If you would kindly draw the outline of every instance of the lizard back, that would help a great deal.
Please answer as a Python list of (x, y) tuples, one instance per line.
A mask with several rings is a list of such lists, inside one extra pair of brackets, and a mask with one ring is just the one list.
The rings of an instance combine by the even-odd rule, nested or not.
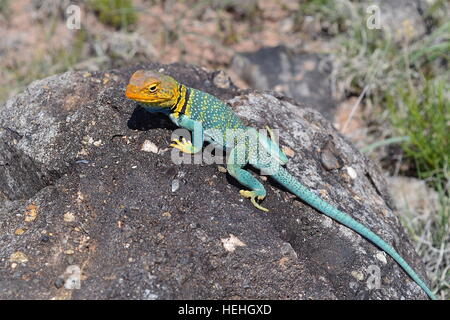
[(227, 139), (226, 136), (227, 130), (243, 130), (247, 128), (244, 124), (241, 119), (237, 117), (232, 109), (225, 103), (219, 99), (207, 93), (192, 88), (188, 88), (188, 92), (189, 96), (186, 109), (184, 114), (193, 120), (201, 122), (205, 132), (206, 136), (216, 142), (223, 141), (222, 146), (227, 147), (226, 143)]

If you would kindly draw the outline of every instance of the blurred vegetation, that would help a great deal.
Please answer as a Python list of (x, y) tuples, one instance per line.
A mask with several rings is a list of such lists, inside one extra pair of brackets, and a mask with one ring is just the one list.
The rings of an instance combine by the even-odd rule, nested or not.
[(450, 143), (449, 139), (450, 111), (450, 98), (444, 94), (449, 91), (450, 85), (448, 82), (438, 78), (431, 80), (423, 80), (424, 84), (418, 84), (414, 87), (406, 86), (397, 87), (395, 91), (396, 95), (388, 93), (386, 103), (389, 111), (390, 119), (395, 131), (402, 136), (406, 136), (410, 139), (402, 143), (402, 147), (408, 157), (414, 159), (420, 178), (428, 178), (432, 177), (439, 182), (445, 181), (446, 177), (444, 172), (450, 168)]
[[(413, 159), (420, 177), (434, 177), (433, 181), (443, 186), (448, 183), (445, 172), (449, 170), (450, 149), (448, 132), (450, 115), (449, 88), (450, 73), (448, 68), (450, 61), (450, 23), (445, 12), (450, 12), (450, 3), (437, 0), (423, 15), (428, 24), (429, 33), (412, 41), (395, 41), (390, 33), (375, 29), (371, 30), (366, 27), (365, 4), (358, 2), (322, 0), (307, 1), (305, 8), (307, 14), (315, 15), (321, 20), (326, 21), (323, 32), (334, 37), (337, 44), (335, 54), (335, 66), (334, 75), (340, 85), (340, 91), (346, 95), (359, 95), (366, 88), (364, 103), (375, 107), (373, 114), (374, 122), (391, 124), (385, 135), (408, 137), (401, 144), (406, 156)], [(380, 125), (381, 130), (387, 129)]]
[(346, 1), (332, 0), (299, 0), (301, 10), (300, 10), (294, 14), (296, 25), (301, 26), (307, 17), (313, 17), (316, 22), (320, 25), (322, 32), (322, 36), (326, 36), (328, 37), (335, 36), (348, 29), (349, 25), (351, 24), (352, 12), (353, 7), (348, 5)]
[(135, 9), (131, 0), (88, 0), (87, 4), (89, 9), (94, 11), (98, 16), (99, 20), (103, 23), (114, 28), (127, 30), (137, 22), (138, 17)]
[(36, 79), (41, 79), (48, 76), (69, 70), (73, 65), (82, 60), (86, 37), (86, 32), (82, 29), (77, 31), (73, 41), (68, 49), (62, 48), (57, 48), (49, 52), (41, 50), (30, 52), (30, 59), (26, 64), (20, 66), (16, 64), (6, 66), (6, 67), (3, 71), (9, 78), (14, 79), (15, 84), (15, 88), (5, 87), (0, 87), (0, 102), (7, 98), (12, 93), (11, 90), (16, 91), (26, 86), (32, 81)]
[(4, 14), (5, 16), (9, 13), (9, 9), (10, 3), (11, 0), (0, 0), (0, 13)]

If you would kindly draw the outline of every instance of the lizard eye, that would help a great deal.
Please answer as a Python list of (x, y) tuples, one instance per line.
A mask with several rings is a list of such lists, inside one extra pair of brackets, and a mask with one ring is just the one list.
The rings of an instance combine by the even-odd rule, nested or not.
[(147, 89), (152, 93), (156, 92), (157, 88), (157, 85), (155, 84), (153, 85), (152, 85)]

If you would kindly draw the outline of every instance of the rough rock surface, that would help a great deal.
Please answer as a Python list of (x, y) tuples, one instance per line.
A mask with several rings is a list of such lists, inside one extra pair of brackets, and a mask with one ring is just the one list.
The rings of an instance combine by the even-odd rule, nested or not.
[(336, 107), (336, 103), (332, 97), (331, 82), (329, 75), (331, 72), (331, 66), (326, 56), (317, 54), (305, 53), (298, 53), (284, 46), (279, 46), (275, 47), (265, 47), (255, 52), (241, 53), (234, 55), (231, 66), (234, 71), (253, 88), (260, 90), (274, 90), (305, 104), (319, 111), (329, 120), (333, 119)]
[[(0, 299), (101, 299), (243, 298), (306, 299), (421, 299), (426, 297), (396, 263), (363, 238), (314, 210), (268, 180), (264, 182), (269, 192), (264, 204), (271, 210), (267, 213), (257, 211), (249, 201), (240, 197), (238, 184), (215, 165), (176, 165), (171, 160), (171, 151), (167, 149), (174, 126), (165, 117), (152, 115), (124, 97), (125, 83), (137, 67), (126, 70), (92, 73), (70, 72), (33, 82), (24, 92), (11, 98), (0, 112)], [(280, 130), (281, 144), (290, 148), (293, 156), (287, 168), (306, 185), (378, 233), (388, 242), (394, 245), (419, 274), (424, 275), (424, 269), (391, 208), (385, 181), (376, 167), (340, 136), (318, 112), (280, 96), (252, 91), (240, 92), (231, 85), (227, 88), (216, 88), (214, 75), (195, 67), (172, 65), (164, 67), (165, 71), (191, 86), (210, 92), (228, 101), (245, 121), (261, 128), (267, 124)], [(371, 269), (381, 271), (381, 289), (369, 289)], [(145, 67), (160, 69), (160, 65), (150, 64)]]

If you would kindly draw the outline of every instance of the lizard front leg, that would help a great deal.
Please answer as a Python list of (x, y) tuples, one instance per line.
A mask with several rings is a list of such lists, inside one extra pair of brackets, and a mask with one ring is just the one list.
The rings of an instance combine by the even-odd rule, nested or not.
[(203, 127), (201, 122), (193, 120), (187, 116), (183, 115), (177, 118), (171, 114), (169, 117), (175, 124), (192, 132), (192, 142), (188, 141), (183, 137), (181, 141), (177, 139), (172, 139), (173, 143), (169, 146), (176, 148), (185, 153), (193, 154), (198, 152), (202, 150), (204, 139), (204, 132)]

